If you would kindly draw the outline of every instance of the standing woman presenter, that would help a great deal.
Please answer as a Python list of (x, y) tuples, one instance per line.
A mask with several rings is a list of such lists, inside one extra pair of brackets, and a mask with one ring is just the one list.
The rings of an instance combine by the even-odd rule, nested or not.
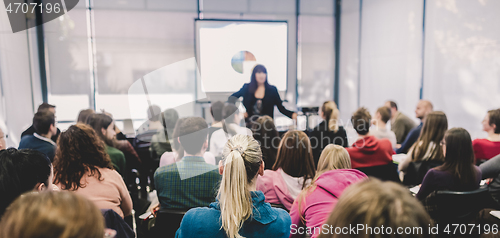
[(228, 101), (234, 104), (239, 97), (243, 97), (243, 104), (246, 109), (245, 120), (248, 126), (251, 126), (251, 122), (256, 120), (259, 116), (267, 115), (274, 119), (274, 106), (277, 106), (281, 113), (294, 120), (297, 118), (297, 113), (286, 109), (283, 105), (283, 102), (280, 97), (277, 88), (274, 86), (269, 84), (267, 78), (267, 69), (261, 64), (255, 66), (252, 72), (250, 83), (246, 83), (239, 91), (232, 94)]

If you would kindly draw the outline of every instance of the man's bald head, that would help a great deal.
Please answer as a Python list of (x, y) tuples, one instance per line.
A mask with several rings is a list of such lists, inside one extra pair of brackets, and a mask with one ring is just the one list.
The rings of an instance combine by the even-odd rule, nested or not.
[(431, 102), (427, 100), (420, 100), (417, 105), (417, 107), (415, 111), (416, 115), (416, 117), (422, 120), (424, 119), (427, 114), (433, 111), (433, 106)]

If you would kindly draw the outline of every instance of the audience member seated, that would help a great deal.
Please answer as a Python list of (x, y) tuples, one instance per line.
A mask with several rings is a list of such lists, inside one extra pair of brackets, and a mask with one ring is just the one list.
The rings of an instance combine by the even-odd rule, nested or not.
[(252, 129), (253, 138), (259, 142), (261, 148), (263, 160), (265, 165), (265, 169), (272, 169), (273, 166), (276, 160), (277, 151), (281, 139), (278, 132), (276, 128), (273, 120), (270, 116), (264, 115), (251, 122), (252, 126), (251, 131)]
[[(159, 166), (160, 167), (180, 162), (184, 156), (185, 151), (180, 142), (179, 138), (181, 134), (185, 134), (188, 132), (181, 132), (181, 123), (188, 118), (180, 118), (177, 122), (174, 129), (172, 136), (172, 152), (164, 152), (160, 159)], [(206, 148), (202, 148), (203, 150), (203, 157), (206, 163), (213, 165), (216, 165), (216, 160), (213, 154), (206, 152)]]
[(424, 200), (431, 193), (438, 190), (466, 191), (478, 190), (482, 175), (481, 171), (478, 167), (474, 165), (474, 156), (471, 138), (468, 132), (462, 128), (453, 128), (446, 132), (442, 145), (444, 156), (444, 164), (428, 171), (423, 180), (419, 191), (416, 196), (420, 200)]
[(163, 129), (159, 130), (158, 133), (152, 136), (150, 150), (152, 154), (153, 158), (158, 159), (163, 153), (172, 151), (171, 143), (173, 131), (177, 122), (179, 118), (178, 112), (174, 109), (168, 109), (161, 113), (161, 121)]
[(422, 177), (418, 176), (418, 178), (405, 178), (415, 181), (410, 185), (416, 185), (421, 183), (424, 175), (426, 174), (429, 169), (437, 166), (443, 164), (444, 160), (444, 156), (441, 143), (448, 128), (448, 124), (446, 114), (440, 111), (432, 112), (427, 115), (417, 142), (411, 147), (406, 158), (399, 163), (399, 170), (403, 172), (402, 175), (406, 172), (408, 167), (411, 162), (415, 163), (425, 161), (430, 162), (425, 166), (419, 168), (418, 174), (422, 174)]
[(316, 167), (318, 164), (319, 158), (322, 151), (327, 145), (331, 144), (335, 144), (340, 145), (344, 147), (348, 147), (348, 141), (346, 132), (342, 125), (340, 127), (338, 119), (339, 111), (335, 102), (331, 101), (327, 101), (323, 103), (322, 107), (320, 107), (319, 114), (323, 121), (312, 130), (310, 134), (310, 138), (313, 154), (314, 161)]
[(60, 192), (29, 193), (19, 197), (9, 208), (6, 214), (0, 222), (0, 238), (101, 238), (105, 237), (105, 232), (104, 219), (99, 209), (90, 201), (80, 196), (67, 192)]
[(222, 128), (223, 115), (222, 112), (224, 107), (224, 103), (221, 101), (216, 101), (211, 104), (210, 110), (212, 117), (213, 121), (208, 130), (208, 137), (209, 139), (208, 144), (209, 146), (207, 150), (210, 150), (210, 140), (213, 133), (214, 132)]
[(161, 108), (159, 106), (155, 105), (150, 105), (147, 110), (148, 120), (141, 125), (137, 130), (137, 134), (141, 134), (150, 131), (158, 131), (162, 129), (163, 129), (162, 123), (160, 121)]
[(284, 134), (279, 146), (277, 158), (272, 170), (265, 170), (263, 176), (257, 178), (257, 190), (262, 191), (266, 198), (266, 202), (273, 204), (281, 204), (288, 210), (290, 210), (295, 199), (300, 194), (301, 190), (309, 186), (312, 179), (315, 175), (313, 156), (311, 150), (309, 139), (305, 133), (301, 131), (291, 130)]
[(17, 197), (26, 192), (33, 191), (37, 191), (52, 190), (53, 170), (52, 165), (46, 155), (38, 151), (29, 149), (17, 150), (14, 148), (10, 148), (5, 150), (0, 150), (0, 218), (4, 214), (5, 210)]
[(397, 154), (403, 153), (407, 153), (408, 151), (413, 145), (417, 140), (420, 134), (423, 124), (425, 120), (425, 116), (429, 113), (433, 111), (433, 106), (431, 102), (427, 100), (420, 100), (417, 105), (417, 107), (415, 111), (416, 115), (417, 118), (421, 120), (421, 123), (410, 131), (405, 139), (401, 145), (399, 149), (395, 150)]
[(89, 116), (87, 122), (87, 124), (91, 126), (100, 139), (105, 142), (105, 151), (109, 156), (114, 167), (116, 171), (124, 177), (125, 174), (126, 162), (125, 156), (123, 152), (113, 146), (113, 141), (116, 135), (113, 119), (109, 116), (105, 114), (101, 113), (97, 113)]
[(77, 123), (80, 123), (87, 124), (87, 120), (89, 116), (95, 113), (96, 112), (92, 109), (84, 109), (80, 111), (77, 119)]
[(0, 150), (3, 150), (7, 148), (6, 145), (6, 141), (5, 139), (7, 136), (0, 127)]
[(488, 188), (491, 195), (491, 196), (495, 202), (496, 207), (497, 209), (500, 204), (500, 155), (498, 155), (494, 157), (485, 162), (480, 165), (479, 166), (480, 169), (482, 174), (482, 179), (494, 179), (489, 183)]
[(217, 170), (217, 166), (206, 163), (203, 157), (203, 153), (207, 146), (208, 136), (208, 126), (204, 119), (199, 117), (189, 117), (179, 121), (179, 135), (178, 139), (184, 150), (184, 156), (180, 162), (161, 167), (157, 169), (154, 175), (155, 186), (157, 190), (157, 193), (161, 208), (168, 209), (187, 209), (197, 207), (207, 206), (212, 202), (214, 202), (218, 184), (219, 184), (221, 177)]
[(393, 101), (387, 101), (385, 104), (386, 107), (390, 108), (391, 112), (391, 119), (390, 117), (391, 125), (391, 131), (393, 131), (394, 132), (396, 136), (396, 140), (397, 144), (402, 144), (411, 130), (416, 127), (416, 125), (414, 121), (407, 116), (402, 113), (403, 112), (398, 111), (398, 107), (396, 103)]
[[(431, 219), (421, 204), (415, 198), (411, 196), (407, 189), (393, 182), (382, 182), (376, 179), (370, 179), (354, 184), (345, 190), (339, 199), (337, 204), (325, 224), (328, 228), (333, 227), (331, 232), (324, 232), (318, 237), (322, 238), (371, 237), (377, 238), (384, 237), (402, 238), (406, 237), (419, 238), (430, 238), (434, 237), (429, 228), (432, 224)], [(363, 225), (363, 230), (357, 232), (335, 233), (336, 227), (355, 227)], [(401, 228), (408, 230), (410, 228), (412, 231), (400, 234), (396, 231)], [(387, 234), (390, 227), (392, 235)], [(386, 233), (382, 234), (379, 230), (384, 230)], [(290, 231), (293, 235), (294, 230)], [(415, 228), (419, 229), (417, 232)]]
[[(295, 201), (290, 212), (292, 220), (292, 227), (307, 227), (307, 229), (314, 230), (321, 227), (334, 207), (342, 193), (347, 187), (356, 182), (366, 178), (366, 175), (359, 171), (351, 168), (351, 164), (348, 152), (342, 146), (330, 144), (324, 148), (321, 154), (316, 175), (311, 185), (304, 189)], [(293, 234), (289, 237), (302, 237), (302, 235), (297, 234)], [(311, 237), (317, 237), (319, 233), (314, 233)]]
[(260, 191), (256, 191), (255, 184), (258, 176), (264, 174), (264, 164), (258, 142), (247, 135), (236, 135), (228, 141), (222, 152), (224, 160), (219, 163), (219, 173), (223, 175), (216, 201), (208, 207), (190, 209), (185, 215), (175, 237), (181, 238), (186, 237), (227, 238), (248, 237), (262, 237), (285, 238), (289, 237), (290, 231), (290, 215), (282, 209), (272, 207), (264, 201), (266, 196)]
[[(43, 103), (38, 107), (37, 112), (39, 112), (44, 110), (48, 110), (50, 111), (55, 115), (56, 113), (55, 106), (50, 104), (44, 103)], [(33, 124), (21, 134), (21, 138), (27, 135), (33, 135), (36, 131), (34, 126)], [(57, 139), (60, 133), (60, 131), (57, 127), (57, 131), (56, 133), (52, 135), (51, 140), (55, 142), (57, 142)]]
[(371, 116), (366, 108), (359, 108), (353, 115), (351, 119), (353, 126), (359, 137), (353, 145), (347, 149), (351, 159), (351, 164), (353, 169), (384, 165), (392, 163), (392, 155), (393, 153), (392, 146), (389, 140), (385, 139), (377, 139), (376, 137), (369, 134), (369, 130), (371, 122)]
[(132, 210), (132, 200), (125, 184), (119, 173), (113, 169), (113, 165), (106, 151), (104, 142), (100, 139), (95, 131), (89, 126), (85, 124), (77, 124), (69, 127), (66, 131), (61, 133), (58, 143), (54, 165), (54, 183), (63, 190), (69, 190), (85, 197), (92, 201), (101, 209), (112, 209), (122, 217), (130, 215)]
[(377, 109), (374, 119), (371, 123), (375, 126), (370, 129), (370, 134), (375, 136), (376, 138), (381, 139), (387, 139), (391, 142), (392, 148), (396, 148), (397, 143), (396, 142), (396, 136), (394, 132), (387, 129), (386, 127), (391, 115), (390, 113), (391, 113), (390, 109), (384, 106)]
[(495, 110), (490, 110), (485, 117), (482, 122), (483, 130), (488, 133), (488, 137), (483, 139), (476, 139), (472, 142), (473, 144), (474, 151), (476, 163), (481, 161), (488, 160), (495, 156), (500, 154), (500, 108)]
[(43, 110), (36, 113), (33, 118), (33, 125), (36, 131), (34, 134), (30, 135), (23, 136), (21, 140), (19, 145), (19, 149), (32, 149), (37, 150), (43, 153), (48, 156), (51, 161), (53, 161), (55, 154), (56, 144), (51, 138), (57, 133), (57, 129), (55, 125), (55, 117), (53, 113), (49, 110)]
[(222, 116), (223, 114), (223, 127), (213, 133), (210, 139), (210, 151), (213, 155), (217, 157), (222, 155), (222, 150), (226, 142), (233, 136), (237, 134), (252, 135), (252, 133), (249, 129), (245, 127), (241, 127), (240, 125), (242, 118), (238, 109), (234, 104), (226, 104), (223, 109)]

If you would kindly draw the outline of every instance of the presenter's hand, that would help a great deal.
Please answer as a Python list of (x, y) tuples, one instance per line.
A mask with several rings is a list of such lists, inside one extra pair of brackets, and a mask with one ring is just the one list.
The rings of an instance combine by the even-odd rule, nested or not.
[(248, 118), (248, 113), (246, 111), (244, 114), (244, 118)]
[(297, 113), (293, 113), (292, 115), (292, 119), (295, 120), (297, 119)]

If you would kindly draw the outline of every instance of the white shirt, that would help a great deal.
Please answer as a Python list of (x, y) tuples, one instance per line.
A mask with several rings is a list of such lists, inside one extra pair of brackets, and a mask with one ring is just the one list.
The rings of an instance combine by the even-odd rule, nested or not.
[[(221, 127), (221, 129), (214, 131), (210, 139), (210, 152), (215, 156), (222, 156), (222, 152), (225, 145), (228, 140), (233, 136), (228, 135)], [(245, 127), (241, 127), (235, 124), (228, 124), (227, 126), (231, 129), (237, 132), (236, 133), (236, 134), (240, 134), (252, 136), (252, 134), (251, 130)]]
[(42, 136), (36, 133), (34, 133), (33, 136), (39, 139), (50, 143), (55, 146), (56, 146), (56, 143), (50, 139)]
[[(303, 188), (303, 184), (304, 178), (302, 177), (299, 178), (293, 177), (287, 174), (282, 170), (280, 169), (281, 174), (287, 186), (289, 192), (291, 196), (295, 199), (296, 199), (298, 195), (299, 195)], [(308, 179), (304, 187), (305, 188), (310, 185), (311, 179)]]

